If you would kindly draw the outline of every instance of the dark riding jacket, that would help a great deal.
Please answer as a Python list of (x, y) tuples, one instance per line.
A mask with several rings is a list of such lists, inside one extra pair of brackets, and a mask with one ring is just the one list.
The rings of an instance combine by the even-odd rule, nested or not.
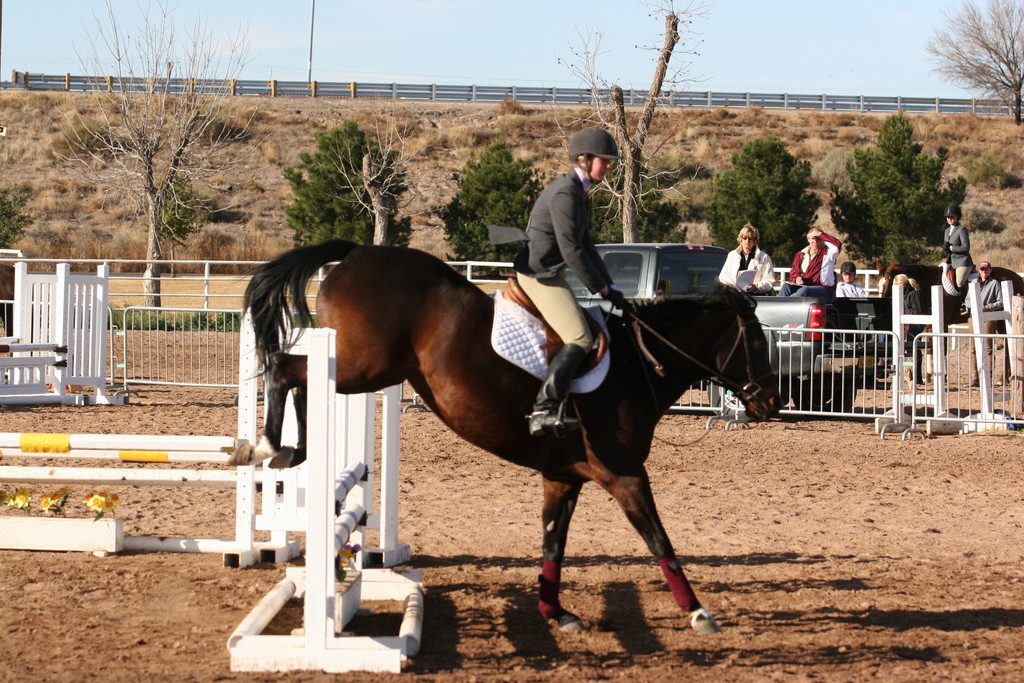
[(553, 277), (566, 266), (570, 267), (592, 294), (612, 285), (612, 279), (596, 249), (590, 233), (589, 214), (589, 200), (581, 179), (574, 169), (550, 182), (536, 201), (531, 212), (527, 233), (529, 237), (514, 261), (515, 271), (540, 279)]
[(943, 248), (944, 253), (949, 254), (949, 263), (954, 268), (974, 266), (970, 251), (970, 238), (968, 230), (958, 222), (946, 229), (944, 233)]

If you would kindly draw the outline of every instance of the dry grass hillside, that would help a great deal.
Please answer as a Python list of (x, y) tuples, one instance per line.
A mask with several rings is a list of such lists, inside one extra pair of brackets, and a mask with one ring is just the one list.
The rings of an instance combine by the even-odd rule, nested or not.
[[(298, 162), (298, 152), (313, 149), (315, 134), (351, 118), (370, 131), (381, 118), (395, 116), (405, 133), (409, 192), (402, 210), (413, 217), (413, 245), (444, 257), (447, 251), (438, 212), (456, 191), (456, 175), (471, 155), (501, 137), (547, 177), (563, 167), (564, 130), (586, 111), (566, 106), (521, 107), (515, 103), (487, 104), (426, 103), (304, 99), (239, 99), (231, 101), (228, 116), (255, 117), (255, 142), (238, 148), (239, 162), (231, 172), (208, 179), (220, 210), (216, 220), (174, 253), (176, 258), (265, 259), (292, 246), (292, 235), (283, 213), (292, 196), (281, 170)], [(0, 139), (0, 186), (15, 186), (30, 191), (34, 225), (16, 245), (31, 257), (68, 258), (144, 258), (144, 230), (134, 208), (89, 181), (80, 169), (62, 162), (56, 150), (68, 121), (66, 111), (92, 105), (85, 94), (0, 92), (0, 124), (7, 126), (8, 136)], [(700, 170), (675, 199), (683, 209), (690, 242), (711, 241), (700, 217), (712, 194), (711, 175), (730, 167), (732, 157), (746, 141), (759, 136), (779, 136), (794, 155), (813, 164), (816, 188), (825, 199), (818, 226), (829, 230), (827, 187), (842, 176), (845, 160), (856, 147), (874, 143), (885, 115), (716, 108), (660, 111), (654, 128), (663, 158)], [(941, 146), (950, 150), (947, 175), (962, 174), (973, 180), (965, 207), (968, 227), (974, 227), (974, 256), (1024, 271), (1024, 204), (1020, 187), (1024, 172), (1023, 131), (1007, 119), (960, 115), (912, 114), (917, 139), (930, 154)]]

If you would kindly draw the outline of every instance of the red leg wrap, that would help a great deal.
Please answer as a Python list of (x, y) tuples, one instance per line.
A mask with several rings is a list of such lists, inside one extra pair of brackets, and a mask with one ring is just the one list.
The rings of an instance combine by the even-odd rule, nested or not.
[(540, 578), (540, 587), (538, 608), (545, 619), (554, 619), (563, 613), (559, 600), (561, 564), (551, 561), (544, 561)]
[(689, 582), (685, 576), (679, 563), (673, 555), (672, 557), (658, 559), (671, 591), (677, 603), (684, 611), (689, 612), (699, 608), (700, 604)]

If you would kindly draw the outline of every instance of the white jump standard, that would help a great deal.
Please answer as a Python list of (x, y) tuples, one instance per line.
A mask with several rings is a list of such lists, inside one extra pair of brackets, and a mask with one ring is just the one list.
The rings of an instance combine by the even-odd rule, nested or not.
[[(423, 597), (419, 570), (370, 569), (363, 565), (364, 552), (359, 554), (356, 575), (340, 584), (336, 580), (336, 564), (339, 552), (349, 540), (364, 541), (364, 522), (373, 515), (373, 486), (364, 478), (374, 464), (374, 449), (365, 447), (374, 432), (365, 430), (369, 394), (339, 397), (335, 392), (335, 334), (334, 330), (307, 330), (309, 367), (307, 406), (309, 460), (299, 467), (308, 478), (304, 519), (306, 523), (305, 568), (290, 568), (285, 578), (257, 604), (228, 640), (232, 671), (267, 671), (320, 670), (331, 673), (350, 671), (400, 672), (403, 660), (417, 654), (422, 630)], [(341, 630), (354, 615), (361, 599), (402, 601), (404, 617), (398, 635), (386, 637), (346, 636)], [(397, 419), (402, 394), (398, 386), (384, 390), (384, 422), (382, 426), (382, 490), (397, 493)], [(291, 597), (304, 597), (303, 629), (290, 635), (264, 635), (260, 634)], [(393, 505), (381, 496), (382, 515)], [(387, 527), (395, 524), (381, 524), (382, 540)]]

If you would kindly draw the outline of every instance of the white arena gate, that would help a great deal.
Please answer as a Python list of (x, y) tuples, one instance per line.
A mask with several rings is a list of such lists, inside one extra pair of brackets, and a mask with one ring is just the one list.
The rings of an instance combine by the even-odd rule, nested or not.
[[(57, 264), (55, 273), (29, 273), (25, 262), (17, 262), (15, 266), (15, 283), (12, 336), (0, 338), (0, 352), (11, 353), (10, 357), (0, 358), (0, 404), (117, 404), (125, 402), (122, 397), (108, 396), (105, 391), (108, 320), (108, 297), (109, 267), (101, 264), (95, 274), (71, 273), (69, 264)], [(88, 388), (91, 393), (70, 393), (70, 385)]]

